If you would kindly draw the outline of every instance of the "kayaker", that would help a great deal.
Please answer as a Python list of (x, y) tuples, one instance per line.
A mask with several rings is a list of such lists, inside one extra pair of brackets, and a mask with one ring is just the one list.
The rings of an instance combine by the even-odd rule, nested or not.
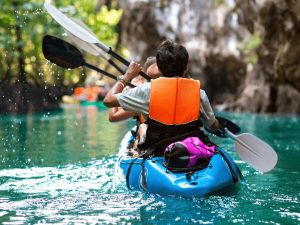
[(106, 96), (104, 100), (104, 104), (109, 107), (116, 107), (120, 106), (127, 111), (133, 111), (144, 114), (147, 118), (148, 125), (145, 142), (139, 145), (139, 149), (155, 149), (157, 154), (161, 154), (167, 145), (185, 137), (198, 135), (201, 138), (206, 138), (200, 128), (203, 124), (211, 130), (218, 130), (219, 126), (218, 120), (216, 119), (206, 94), (204, 90), (200, 89), (200, 82), (192, 79), (184, 78), (188, 63), (189, 56), (187, 50), (181, 45), (168, 41), (164, 41), (158, 48), (156, 56), (157, 66), (163, 77), (151, 81), (151, 83), (146, 83), (123, 93), (121, 93), (125, 87), (132, 79), (138, 75), (142, 68), (138, 63), (132, 62), (124, 75), (119, 77), (116, 83)]
[(105, 95), (105, 91), (104, 88), (99, 87), (96, 83), (98, 81), (98, 77), (90, 76), (85, 80), (85, 87), (76, 87), (74, 90), (73, 97), (76, 103), (77, 102), (81, 102), (85, 101), (90, 102), (94, 102), (98, 101), (101, 96)]

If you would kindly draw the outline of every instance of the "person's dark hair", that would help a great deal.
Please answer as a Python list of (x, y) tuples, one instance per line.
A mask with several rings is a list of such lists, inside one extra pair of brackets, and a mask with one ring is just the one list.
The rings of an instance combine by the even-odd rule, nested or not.
[(189, 56), (187, 51), (185, 47), (183, 46), (168, 40), (162, 42), (158, 48), (156, 56), (156, 60), (158, 68), (162, 74), (163, 76), (168, 77), (183, 76), (188, 64)]

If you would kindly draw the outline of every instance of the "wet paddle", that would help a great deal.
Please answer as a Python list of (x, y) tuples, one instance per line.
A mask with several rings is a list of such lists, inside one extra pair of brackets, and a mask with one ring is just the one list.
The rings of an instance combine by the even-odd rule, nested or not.
[(277, 154), (272, 147), (257, 137), (251, 134), (247, 133), (243, 133), (239, 135), (235, 135), (226, 128), (225, 129), (226, 134), (231, 138), (235, 140), (234, 146), (237, 153), (240, 158), (251, 166), (257, 170), (261, 172), (267, 172), (271, 170), (276, 166), (278, 159)]
[[(115, 80), (117, 80), (117, 78), (111, 74), (92, 65), (88, 63), (86, 63), (81, 52), (74, 46), (63, 40), (49, 35), (46, 35), (45, 37), (44, 35), (42, 47), (43, 53), (46, 59), (59, 66), (68, 69), (72, 69), (84, 66), (98, 72)], [(131, 87), (135, 87), (135, 86), (131, 84), (127, 84)]]
[[(103, 53), (103, 50), (96, 46), (96, 45), (86, 42), (82, 40), (65, 29), (65, 31), (67, 34), (67, 39), (71, 41), (70, 42), (74, 44), (79, 48), (84, 51), (89, 53), (95, 56), (99, 56), (106, 60), (107, 62), (122, 74), (123, 74), (126, 72), (118, 66), (113, 60), (109, 58), (107, 54)], [(97, 36), (80, 20), (75, 18), (72, 18), (73, 21), (83, 28), (88, 32), (95, 37)]]
[(215, 117), (218, 119), (221, 129), (216, 132), (213, 132), (206, 128), (207, 131), (216, 135), (220, 137), (229, 137), (235, 140), (234, 147), (235, 145), (235, 150), (240, 158), (251, 166), (255, 169), (261, 172), (267, 172), (271, 170), (276, 166), (278, 159), (277, 155), (273, 148), (263, 141), (257, 137), (253, 135), (248, 133), (244, 133), (237, 135), (235, 135), (241, 131), (240, 127), (231, 121), (225, 118), (221, 117)]
[[(85, 42), (92, 44), (101, 49), (106, 53), (111, 55), (113, 57), (118, 60), (125, 65), (128, 66), (130, 65), (130, 62), (115, 52), (109, 47), (104, 44), (100, 41), (93, 35), (75, 22), (71, 19), (69, 18), (60, 11), (57, 9), (52, 5), (46, 2), (45, 1), (44, 6), (50, 15), (65, 29), (78, 38)], [(148, 80), (152, 79), (142, 71), (140, 73), (141, 76)]]

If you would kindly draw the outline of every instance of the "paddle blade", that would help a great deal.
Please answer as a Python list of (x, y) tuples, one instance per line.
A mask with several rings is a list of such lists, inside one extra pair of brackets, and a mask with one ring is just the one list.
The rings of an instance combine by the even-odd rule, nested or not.
[(81, 53), (77, 48), (61, 39), (49, 35), (45, 35), (43, 39), (42, 49), (45, 57), (47, 59), (53, 63), (64, 68), (71, 69), (73, 69), (81, 66), (84, 64), (84, 60), (82, 55)]
[(69, 31), (65, 30), (65, 31), (67, 34), (67, 40), (71, 43), (75, 45), (82, 50), (91, 54), (95, 56), (99, 56), (99, 51), (98, 51), (96, 46), (87, 42), (83, 41), (82, 40), (71, 33)]
[(247, 133), (243, 133), (243, 134), (235, 136), (235, 148), (237, 153), (240, 158), (257, 170), (263, 172), (267, 172), (271, 170), (276, 166), (278, 159), (277, 153), (274, 151), (272, 147), (252, 134)]
[(98, 43), (98, 42), (97, 38), (96, 38), (88, 33), (88, 32), (73, 21), (52, 5), (46, 2), (45, 1), (44, 6), (47, 11), (52, 17), (55, 20), (64, 28), (66, 29), (73, 34), (81, 39), (86, 41), (90, 43)]
[[(103, 50), (91, 43), (84, 41), (76, 36), (72, 33), (65, 29), (66, 34), (67, 32), (67, 37), (69, 41), (81, 49), (95, 56), (100, 56), (107, 60), (109, 59), (107, 55), (104, 52), (103, 54)], [(76, 18), (71, 18), (72, 20), (73, 21), (84, 29), (96, 38), (97, 38), (95, 34), (80, 20)]]
[(67, 30), (74, 35), (84, 41), (90, 43), (95, 44), (101, 49), (105, 52), (109, 52), (110, 48), (101, 42), (92, 34), (73, 21), (52, 5), (45, 1), (44, 6), (47, 11), (52, 17), (55, 20), (65, 29)]

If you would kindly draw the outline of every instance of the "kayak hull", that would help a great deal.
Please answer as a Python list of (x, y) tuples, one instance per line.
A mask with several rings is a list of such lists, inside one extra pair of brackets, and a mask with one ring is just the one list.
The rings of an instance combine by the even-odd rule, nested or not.
[(118, 168), (119, 172), (126, 180), (127, 185), (130, 189), (165, 195), (177, 195), (191, 197), (202, 197), (214, 192), (219, 191), (236, 183), (243, 178), (238, 168), (230, 156), (222, 149), (218, 147), (217, 150), (224, 154), (217, 154), (212, 157), (209, 164), (206, 168), (197, 171), (187, 176), (187, 174), (182, 172), (178, 173), (169, 172), (163, 164), (165, 157), (153, 157), (145, 160), (144, 162), (142, 158), (133, 158), (127, 155), (125, 151), (132, 136), (129, 131), (123, 139), (120, 145), (118, 161)]

